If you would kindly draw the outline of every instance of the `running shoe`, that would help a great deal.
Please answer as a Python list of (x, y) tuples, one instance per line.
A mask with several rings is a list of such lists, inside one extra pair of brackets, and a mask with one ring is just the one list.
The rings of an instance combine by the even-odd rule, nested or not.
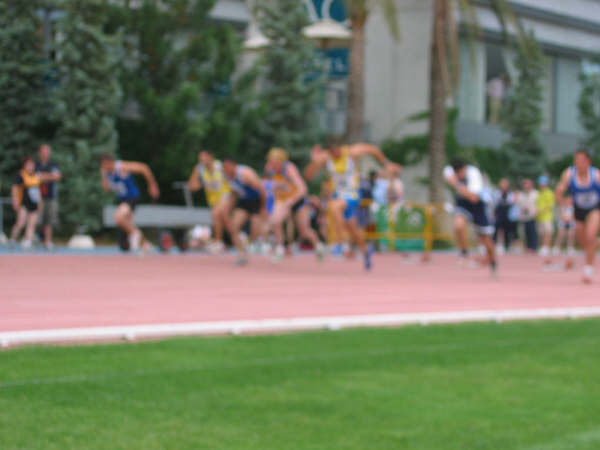
[(284, 257), (286, 252), (284, 247), (280, 245), (275, 248), (272, 258), (273, 263), (280, 263)]
[(316, 246), (316, 254), (319, 261), (323, 261), (324, 257), (325, 257), (326, 249), (325, 245), (321, 242), (319, 242)]
[(592, 282), (594, 271), (592, 266), (588, 265), (584, 266), (584, 272), (582, 280), (584, 284), (591, 284)]

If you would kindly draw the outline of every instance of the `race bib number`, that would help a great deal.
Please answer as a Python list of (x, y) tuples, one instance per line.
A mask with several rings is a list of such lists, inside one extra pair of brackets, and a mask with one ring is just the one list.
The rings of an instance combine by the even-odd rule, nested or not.
[(40, 201), (41, 197), (41, 193), (39, 187), (29, 187), (28, 190), (28, 194), (29, 198), (33, 203), (37, 203)]
[(207, 184), (207, 189), (214, 192), (220, 190), (222, 186), (221, 182), (217, 180), (214, 180)]
[(110, 184), (111, 191), (112, 190), (116, 195), (121, 196), (125, 196), (127, 193), (127, 187), (124, 182), (116, 182), (112, 181)]
[(596, 207), (600, 201), (600, 197), (599, 197), (597, 192), (593, 191), (588, 192), (584, 192), (578, 193), (574, 197), (576, 205), (584, 209), (590, 209)]

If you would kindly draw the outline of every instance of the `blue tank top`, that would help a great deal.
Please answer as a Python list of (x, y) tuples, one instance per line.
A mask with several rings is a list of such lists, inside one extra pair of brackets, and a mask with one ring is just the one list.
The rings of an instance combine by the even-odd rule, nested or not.
[(587, 186), (581, 186), (577, 181), (577, 173), (575, 167), (571, 167), (571, 178), (569, 188), (573, 198), (574, 204), (577, 208), (584, 209), (592, 209), (596, 207), (600, 204), (600, 185), (597, 180), (598, 174), (598, 169), (594, 167), (590, 167), (588, 175), (590, 180)]
[(247, 167), (239, 164), (236, 169), (235, 178), (228, 178), (229, 183), (232, 189), (237, 195), (239, 199), (244, 200), (249, 200), (258, 199), (260, 196), (260, 192), (254, 188), (242, 182), (241, 177), (241, 171)]
[(139, 197), (140, 193), (138, 188), (132, 175), (128, 173), (126, 177), (121, 176), (121, 161), (116, 161), (114, 171), (107, 174), (111, 190), (116, 196), (118, 201), (122, 201), (135, 199)]

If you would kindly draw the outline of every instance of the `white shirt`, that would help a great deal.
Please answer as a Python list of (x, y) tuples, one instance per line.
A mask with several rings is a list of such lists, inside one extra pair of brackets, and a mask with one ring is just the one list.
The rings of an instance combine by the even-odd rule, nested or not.
[(528, 192), (522, 191), (519, 193), (517, 202), (519, 206), (520, 214), (520, 220), (524, 222), (534, 220), (537, 216), (537, 207), (538, 191), (533, 189)]
[[(483, 177), (480, 171), (477, 167), (470, 165), (466, 166), (466, 179), (464, 183), (470, 192), (476, 195), (481, 196), (484, 186)], [(450, 166), (446, 166), (444, 170), (444, 176), (447, 180), (453, 176), (455, 176), (455, 170)]]
[(505, 85), (503, 79), (499, 78), (494, 78), (489, 81), (487, 87), (487, 93), (489, 97), (502, 99), (504, 97)]

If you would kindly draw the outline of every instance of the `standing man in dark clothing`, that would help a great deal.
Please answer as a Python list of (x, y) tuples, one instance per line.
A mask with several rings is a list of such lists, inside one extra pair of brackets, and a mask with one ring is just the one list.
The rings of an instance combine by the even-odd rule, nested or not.
[(41, 200), (40, 223), (42, 227), (42, 232), (46, 249), (51, 250), (53, 247), (53, 227), (58, 226), (58, 183), (61, 179), (61, 173), (56, 163), (51, 160), (51, 149), (49, 145), (44, 144), (39, 148), (38, 155), (38, 160), (36, 164), (36, 172), (44, 176), (44, 182), (40, 185), (41, 195)]
[[(510, 210), (514, 207), (515, 201), (514, 193), (510, 189), (510, 185), (508, 179), (502, 179), (499, 183), (499, 189), (496, 194), (495, 201), (495, 209), (494, 213), (495, 217), (495, 227), (494, 240), (497, 246), (498, 253), (501, 253), (503, 250), (508, 251), (513, 237), (513, 224), (510, 218)], [(504, 247), (501, 246), (499, 242), (501, 235), (503, 239)]]

